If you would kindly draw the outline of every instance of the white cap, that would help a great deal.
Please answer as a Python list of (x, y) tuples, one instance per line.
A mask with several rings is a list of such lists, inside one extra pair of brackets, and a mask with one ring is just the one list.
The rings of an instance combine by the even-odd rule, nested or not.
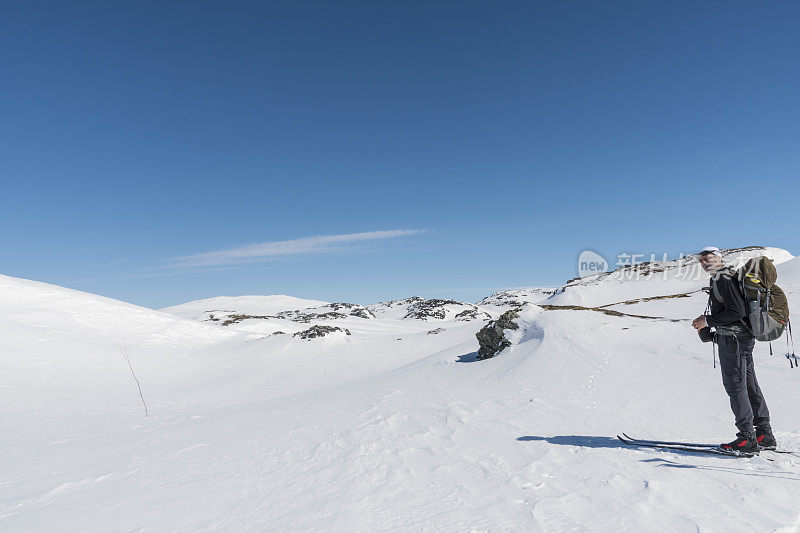
[(721, 258), (722, 254), (719, 248), (717, 247), (712, 246), (708, 246), (704, 248), (697, 254), (700, 255), (710, 253), (717, 256)]

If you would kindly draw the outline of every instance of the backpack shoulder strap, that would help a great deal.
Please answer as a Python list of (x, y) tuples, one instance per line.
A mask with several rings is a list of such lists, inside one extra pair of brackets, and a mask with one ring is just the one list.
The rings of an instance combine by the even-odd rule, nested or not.
[(712, 291), (714, 296), (719, 302), (723, 303), (724, 300), (718, 286), (718, 282), (719, 278), (724, 276), (731, 279), (727, 273), (724, 273), (717, 276), (712, 277), (710, 283)]
[(711, 284), (714, 297), (720, 302), (723, 302), (723, 299), (716, 282), (712, 282)]
[(739, 272), (729, 267), (728, 266), (725, 270), (717, 275), (711, 277), (710, 286), (715, 297), (720, 303), (725, 303), (718, 285), (719, 278), (724, 278), (733, 283), (742, 294), (743, 299), (745, 299), (745, 295), (743, 288), (739, 282), (740, 276)]

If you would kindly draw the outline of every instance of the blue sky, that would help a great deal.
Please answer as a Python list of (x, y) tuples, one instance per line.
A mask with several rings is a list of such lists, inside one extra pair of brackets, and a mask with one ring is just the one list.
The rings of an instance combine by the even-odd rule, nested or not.
[(20, 2), (4, 4), (0, 16), (0, 237), (0, 273), (55, 283), (156, 308), (216, 295), (273, 294), (365, 303), (414, 295), (475, 300), (501, 288), (560, 284), (575, 275), (577, 254), (588, 247), (612, 260), (620, 252), (679, 254), (713, 243), (723, 247), (768, 243), (800, 254), (795, 214), (800, 194), (800, 69), (798, 65), (800, 6), (797, 2), (297, 2)]

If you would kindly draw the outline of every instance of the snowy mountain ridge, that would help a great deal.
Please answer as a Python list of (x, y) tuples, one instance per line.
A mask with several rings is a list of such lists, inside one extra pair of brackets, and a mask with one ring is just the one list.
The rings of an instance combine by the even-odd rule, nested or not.
[[(708, 275), (703, 273), (695, 256), (687, 256), (672, 260), (653, 261), (621, 266), (612, 271), (583, 278), (572, 279), (560, 287), (537, 287), (498, 291), (474, 304), (444, 299), (427, 299), (416, 296), (404, 299), (363, 306), (349, 303), (327, 303), (284, 296), (247, 296), (235, 298), (215, 298), (191, 302), (163, 309), (166, 312), (256, 332), (279, 331), (274, 328), (270, 329), (270, 324), (294, 330), (286, 321), (331, 325), (336, 321), (353, 316), (366, 319), (373, 318), (397, 320), (447, 321), (455, 319), (464, 320), (488, 320), (507, 310), (529, 304), (594, 307), (601, 306), (622, 312), (633, 312), (633, 308), (624, 311), (621, 307), (638, 303), (642, 300), (697, 293), (707, 282)], [(770, 247), (750, 246), (742, 248), (722, 250), (724, 261), (731, 266), (740, 267), (750, 258), (765, 255), (780, 264), (795, 257), (786, 250)]]
[[(596, 306), (640, 298), (692, 292), (708, 285), (708, 276), (700, 266), (696, 255), (692, 255), (672, 260), (643, 262), (619, 266), (613, 271), (570, 280), (551, 297), (547, 303), (555, 305), (573, 305)], [(785, 250), (771, 247), (749, 246), (747, 247), (722, 250), (723, 260), (726, 264), (738, 268), (751, 258), (766, 255), (778, 265), (794, 258), (792, 254)]]

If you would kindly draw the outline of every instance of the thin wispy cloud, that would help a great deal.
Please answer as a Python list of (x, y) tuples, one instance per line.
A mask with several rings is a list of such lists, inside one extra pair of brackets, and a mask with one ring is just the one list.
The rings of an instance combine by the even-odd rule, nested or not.
[(102, 263), (100, 263), (95, 266), (101, 267), (105, 267), (118, 265), (127, 262), (127, 259), (118, 259), (114, 260), (110, 260)]
[(424, 233), (424, 230), (402, 229), (335, 235), (314, 236), (283, 241), (267, 242), (173, 258), (167, 266), (173, 268), (216, 267), (263, 261), (288, 256), (306, 254), (342, 253), (360, 248), (367, 243)]

